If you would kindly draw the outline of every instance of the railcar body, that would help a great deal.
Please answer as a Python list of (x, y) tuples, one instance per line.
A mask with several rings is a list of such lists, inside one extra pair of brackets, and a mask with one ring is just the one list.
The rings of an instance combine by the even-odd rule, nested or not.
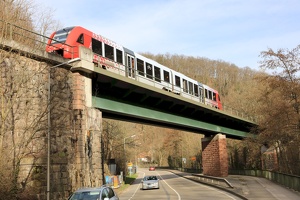
[(93, 62), (98, 66), (110, 71), (135, 80), (182, 96), (189, 99), (220, 109), (222, 109), (222, 105), (220, 99), (218, 91), (208, 86), (190, 78), (185, 75), (158, 63), (118, 44), (109, 39), (78, 26), (74, 26), (59, 30), (51, 34), (46, 47), (46, 52), (59, 54), (65, 58), (70, 59), (79, 57), (79, 46), (84, 46), (91, 49), (93, 53)]

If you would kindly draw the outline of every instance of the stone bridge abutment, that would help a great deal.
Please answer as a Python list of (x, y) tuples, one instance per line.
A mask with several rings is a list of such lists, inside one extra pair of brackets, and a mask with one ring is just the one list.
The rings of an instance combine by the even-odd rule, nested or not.
[(70, 177), (72, 184), (72, 188), (75, 189), (81, 187), (95, 186), (99, 186), (103, 184), (103, 174), (101, 152), (101, 144), (102, 122), (102, 113), (97, 109), (91, 107), (91, 80), (88, 73), (73, 72), (69, 71), (71, 75), (71, 82), (73, 83), (71, 88), (72, 94), (72, 110), (73, 114), (75, 137), (73, 140), (76, 144), (74, 147), (75, 154), (71, 161), (73, 167), (70, 168)]
[[(103, 184), (103, 176), (101, 152), (102, 114), (98, 109), (91, 108), (91, 81), (89, 73), (70, 70), (71, 65), (64, 65), (50, 69), (58, 63), (63, 63), (67, 61), (59, 57), (55, 62), (53, 58), (46, 59), (43, 52), (35, 52), (34, 56), (29, 53), (20, 53), (14, 51), (0, 50), (1, 77), (1, 105), (1, 116), (0, 153), (1, 163), (6, 165), (0, 173), (19, 173), (17, 176), (20, 189), (24, 188), (40, 199), (46, 199), (47, 191), (47, 153), (48, 149), (47, 142), (48, 135), (50, 132), (50, 199), (66, 199), (72, 191), (80, 187), (99, 186)], [(50, 123), (48, 123), (48, 116), (49, 107), (51, 108), (50, 117)], [(19, 158), (19, 165), (17, 166), (12, 162)]]

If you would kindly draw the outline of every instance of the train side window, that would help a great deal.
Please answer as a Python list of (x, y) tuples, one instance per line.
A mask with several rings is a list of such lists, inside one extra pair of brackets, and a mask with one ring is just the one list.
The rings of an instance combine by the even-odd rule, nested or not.
[(100, 55), (102, 55), (102, 42), (99, 41), (93, 38), (92, 39), (92, 51), (97, 54)]
[(138, 74), (144, 76), (144, 61), (137, 58), (137, 66)]
[(181, 87), (180, 81), (180, 77), (175, 75), (175, 84), (176, 86)]
[(123, 64), (123, 51), (116, 49), (116, 53), (117, 61), (118, 63)]
[(212, 92), (208, 90), (208, 97), (211, 101), (212, 99)]
[(216, 101), (216, 93), (213, 92), (212, 94), (213, 94), (212, 100)]
[(189, 94), (193, 95), (193, 83), (192, 82), (188, 82), (189, 88)]
[(146, 77), (152, 79), (153, 79), (153, 66), (150, 64), (146, 62)]
[(194, 84), (194, 93), (197, 98), (199, 95), (198, 91), (199, 91), (198, 85)]
[(170, 77), (169, 72), (164, 70), (164, 81), (168, 83), (170, 83)]
[(81, 34), (80, 35), (77, 40), (78, 43), (83, 44), (84, 44), (84, 37), (83, 33)]
[(160, 69), (159, 67), (154, 66), (154, 71), (155, 81), (160, 82), (161, 82), (161, 78)]
[(114, 48), (112, 46), (105, 44), (104, 51), (105, 49), (105, 57), (109, 59), (114, 60)]
[(183, 91), (187, 93), (188, 91), (188, 87), (187, 80), (183, 79)]

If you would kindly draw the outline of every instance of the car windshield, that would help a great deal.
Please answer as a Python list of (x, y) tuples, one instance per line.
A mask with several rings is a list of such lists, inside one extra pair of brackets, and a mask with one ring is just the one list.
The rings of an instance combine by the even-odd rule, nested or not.
[(100, 191), (86, 191), (82, 192), (77, 192), (72, 195), (69, 199), (70, 200), (84, 200), (88, 199), (91, 200), (95, 200), (99, 199), (100, 195)]
[(58, 43), (64, 43), (66, 40), (68, 35), (74, 27), (68, 27), (70, 28), (65, 28), (60, 30), (56, 32), (51, 43), (53, 44)]
[(150, 177), (146, 177), (144, 178), (145, 182), (147, 180), (157, 180), (157, 177), (155, 176), (148, 176)]

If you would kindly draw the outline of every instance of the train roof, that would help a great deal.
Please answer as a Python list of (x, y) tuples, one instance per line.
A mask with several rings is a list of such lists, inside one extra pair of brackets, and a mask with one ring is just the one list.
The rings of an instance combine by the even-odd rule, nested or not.
[(75, 26), (69, 26), (71, 27), (66, 27), (56, 31), (56, 33), (63, 32), (68, 32), (75, 28)]

